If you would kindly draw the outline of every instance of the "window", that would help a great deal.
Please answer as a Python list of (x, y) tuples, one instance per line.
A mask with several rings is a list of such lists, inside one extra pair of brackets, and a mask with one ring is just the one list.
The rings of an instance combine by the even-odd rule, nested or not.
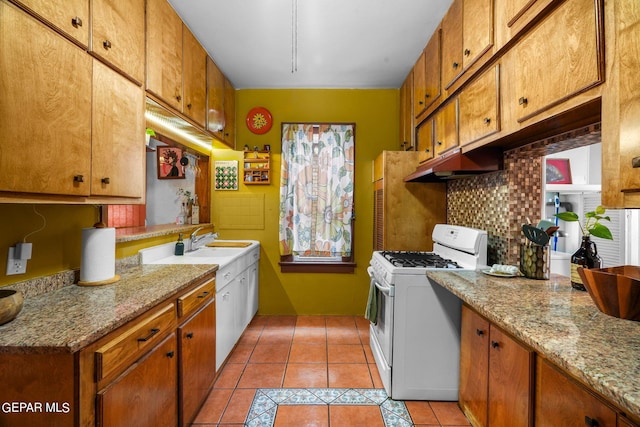
[(282, 150), (280, 194), (280, 218), (279, 237), (281, 260), (280, 264), (282, 272), (354, 272), (353, 251), (353, 221), (355, 150), (355, 124), (282, 123)]

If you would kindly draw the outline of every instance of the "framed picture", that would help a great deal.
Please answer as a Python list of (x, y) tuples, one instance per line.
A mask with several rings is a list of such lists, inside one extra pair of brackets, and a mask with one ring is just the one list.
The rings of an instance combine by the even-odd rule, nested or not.
[(180, 162), (183, 156), (182, 149), (175, 147), (160, 146), (156, 148), (157, 156), (157, 163), (158, 179), (185, 179), (184, 169)]
[(572, 179), (570, 167), (570, 159), (546, 159), (546, 183), (551, 184), (572, 184)]
[(214, 176), (215, 190), (238, 190), (238, 161), (215, 161), (214, 168)]

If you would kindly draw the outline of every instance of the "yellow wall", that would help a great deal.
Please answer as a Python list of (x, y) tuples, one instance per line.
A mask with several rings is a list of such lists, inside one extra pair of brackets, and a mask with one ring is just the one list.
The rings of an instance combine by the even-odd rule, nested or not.
[[(265, 193), (265, 228), (260, 230), (226, 230), (216, 226), (221, 239), (256, 239), (262, 243), (260, 266), (260, 314), (328, 314), (363, 315), (369, 286), (369, 279), (366, 271), (372, 251), (373, 205), (372, 162), (382, 150), (394, 150), (398, 148), (398, 89), (370, 90), (312, 90), (254, 89), (237, 91), (236, 100), (236, 147), (241, 150), (245, 144), (252, 148), (257, 145), (261, 150), (265, 144), (270, 144), (272, 153), (271, 167), (272, 171), (271, 184), (247, 186), (241, 183), (237, 194)], [(355, 251), (357, 266), (356, 274), (298, 273), (281, 273), (278, 263), (279, 259), (278, 239), (280, 142), (282, 122), (356, 122)], [(264, 135), (256, 135), (250, 132), (245, 124), (246, 115), (250, 109), (259, 106), (265, 107), (272, 113), (274, 123), (272, 129)], [(242, 151), (214, 150), (213, 160), (238, 160), (242, 171)], [(219, 222), (220, 203), (216, 203), (216, 195), (224, 193), (213, 190), (212, 199), (212, 217), (214, 223)], [(225, 196), (232, 197), (232, 192), (225, 191)]]
[(27, 238), (27, 242), (33, 243), (32, 258), (27, 263), (27, 274), (6, 276), (6, 264), (8, 248), (22, 241), (26, 235), (41, 228), (43, 224), (42, 220), (34, 211), (34, 205), (28, 204), (0, 204), (0, 286), (6, 285), (37, 277), (45, 276), (71, 269), (76, 269), (80, 268), (82, 228), (90, 227), (99, 220), (97, 208), (93, 206), (59, 205), (35, 205), (35, 209), (45, 217), (46, 225), (43, 230), (33, 234)]

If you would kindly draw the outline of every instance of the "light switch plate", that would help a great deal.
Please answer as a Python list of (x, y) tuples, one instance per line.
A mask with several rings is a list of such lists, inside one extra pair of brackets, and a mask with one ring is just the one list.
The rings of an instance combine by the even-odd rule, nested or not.
[(26, 268), (27, 260), (19, 259), (15, 259), (15, 247), (10, 247), (8, 253), (6, 275), (22, 274), (26, 273)]

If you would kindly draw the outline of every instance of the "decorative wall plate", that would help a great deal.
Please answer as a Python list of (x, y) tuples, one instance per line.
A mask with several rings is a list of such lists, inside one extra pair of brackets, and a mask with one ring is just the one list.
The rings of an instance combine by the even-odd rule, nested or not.
[(255, 107), (249, 111), (246, 120), (246, 124), (250, 131), (256, 134), (263, 134), (267, 132), (271, 129), (273, 121), (271, 114), (266, 108), (262, 107)]

